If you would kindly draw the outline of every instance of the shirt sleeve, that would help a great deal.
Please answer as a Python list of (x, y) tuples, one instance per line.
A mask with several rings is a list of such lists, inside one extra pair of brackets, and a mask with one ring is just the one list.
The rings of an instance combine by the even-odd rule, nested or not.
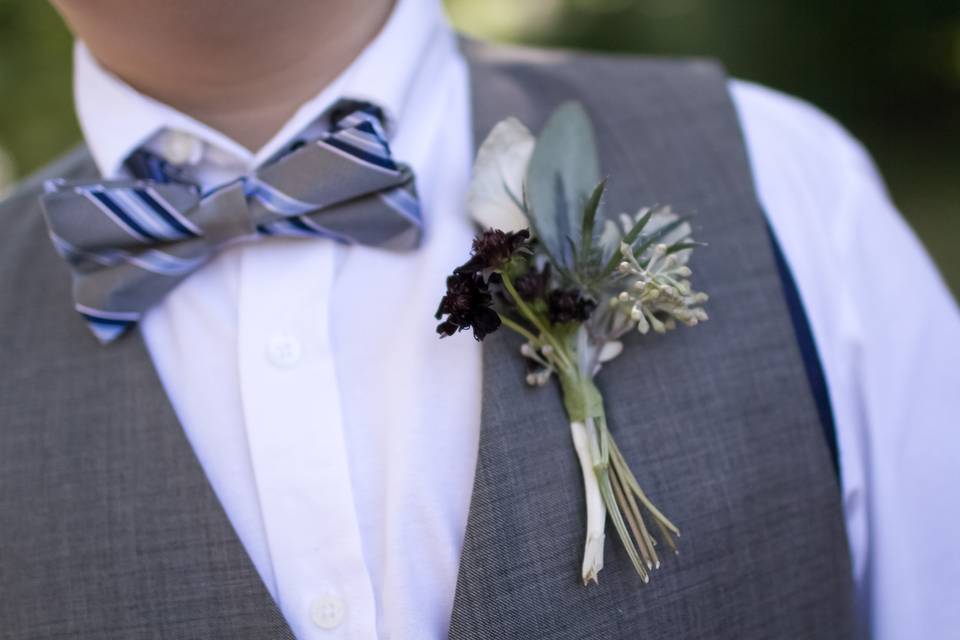
[(960, 625), (960, 513), (955, 496), (957, 469), (960, 464), (960, 421), (955, 403), (960, 392), (960, 311), (936, 269), (893, 204), (874, 165), (862, 146), (830, 118), (804, 102), (756, 85), (733, 80), (730, 89), (743, 129), (760, 199), (797, 282), (824, 369), (836, 424), (844, 505), (861, 626), (865, 634), (878, 639), (955, 637)]

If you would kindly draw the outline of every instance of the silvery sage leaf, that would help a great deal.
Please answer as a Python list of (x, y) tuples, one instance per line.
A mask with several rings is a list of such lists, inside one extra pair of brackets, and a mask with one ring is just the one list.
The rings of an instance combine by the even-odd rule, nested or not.
[(563, 104), (552, 114), (537, 139), (527, 172), (526, 191), (529, 217), (535, 232), (556, 266), (572, 271), (574, 254), (582, 251), (581, 243), (582, 233), (581, 229), (584, 207), (600, 181), (599, 162), (592, 125), (583, 106), (576, 102), (568, 102)]

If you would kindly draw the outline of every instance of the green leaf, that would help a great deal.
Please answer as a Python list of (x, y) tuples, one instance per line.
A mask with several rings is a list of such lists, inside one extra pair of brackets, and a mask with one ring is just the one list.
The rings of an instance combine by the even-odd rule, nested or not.
[(565, 254), (565, 257), (569, 257), (569, 263), (573, 265), (577, 265), (579, 261), (579, 254), (576, 242), (570, 236), (566, 236), (565, 239), (566, 243), (566, 247), (569, 253)]
[[(655, 210), (651, 209), (639, 220), (634, 225), (622, 238), (622, 242), (632, 245), (650, 220)], [(618, 248), (612, 255), (601, 273), (601, 277), (606, 277), (613, 271), (622, 260), (622, 256)]]
[(566, 237), (581, 238), (584, 207), (600, 180), (599, 163), (592, 125), (583, 106), (575, 102), (567, 102), (558, 107), (550, 117), (539, 135), (527, 170), (526, 189), (529, 206), (527, 212), (539, 238), (550, 256), (561, 261), (554, 265), (571, 271), (572, 265), (564, 259), (570, 254), (564, 245)]
[(677, 242), (669, 246), (666, 253), (667, 255), (681, 251), (689, 249), (693, 249), (702, 246), (706, 246), (705, 243), (699, 242), (694, 242)]
[(634, 250), (634, 254), (639, 258), (649, 247), (683, 224), (687, 222), (686, 217), (681, 217), (657, 229), (652, 233)]
[(593, 242), (596, 217), (601, 199), (606, 187), (606, 179), (602, 179), (595, 187), (584, 209), (582, 223), (580, 251), (581, 255), (589, 255), (589, 250), (592, 246)]

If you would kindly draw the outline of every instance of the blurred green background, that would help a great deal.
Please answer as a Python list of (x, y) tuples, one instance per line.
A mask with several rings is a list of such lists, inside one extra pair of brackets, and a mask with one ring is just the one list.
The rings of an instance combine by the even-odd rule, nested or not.
[[(502, 41), (648, 54), (713, 56), (722, 60), (732, 75), (766, 84), (808, 100), (835, 116), (870, 149), (884, 174), (896, 203), (928, 247), (956, 294), (960, 291), (960, 98), (960, 0), (446, 0), (452, 22), (470, 34)], [(0, 0), (0, 192), (18, 177), (31, 172), (79, 140), (70, 97), (70, 37), (54, 11), (43, 0)]]

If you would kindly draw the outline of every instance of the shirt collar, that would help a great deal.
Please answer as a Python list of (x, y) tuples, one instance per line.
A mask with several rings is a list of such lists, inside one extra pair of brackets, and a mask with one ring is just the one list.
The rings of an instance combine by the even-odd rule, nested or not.
[(399, 0), (381, 31), (351, 64), (317, 95), (304, 103), (265, 145), (254, 153), (220, 132), (171, 107), (137, 91), (101, 66), (81, 41), (74, 43), (74, 88), (77, 116), (87, 145), (103, 176), (113, 177), (121, 173), (123, 163), (128, 155), (162, 131), (175, 131), (187, 134), (252, 167), (266, 160), (307, 128), (339, 98), (366, 100), (380, 106), (387, 115), (387, 131), (392, 134), (404, 119), (404, 111), (411, 89), (426, 66), (419, 63), (427, 52), (439, 44), (449, 48), (455, 36), (446, 20), (438, 0)]

